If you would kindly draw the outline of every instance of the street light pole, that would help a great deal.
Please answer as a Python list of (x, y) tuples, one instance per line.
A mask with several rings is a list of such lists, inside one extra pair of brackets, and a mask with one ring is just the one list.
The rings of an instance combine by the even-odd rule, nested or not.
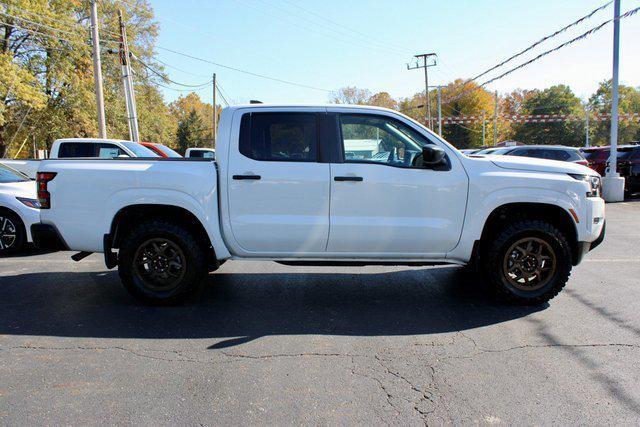
[(620, 26), (620, 0), (614, 0), (614, 22), (613, 45), (612, 95), (611, 118), (610, 147), (609, 167), (603, 181), (603, 195), (605, 200), (609, 202), (624, 201), (624, 191), (625, 179), (618, 174), (617, 169), (618, 115), (618, 104), (619, 94), (618, 90), (619, 80), (619, 48)]

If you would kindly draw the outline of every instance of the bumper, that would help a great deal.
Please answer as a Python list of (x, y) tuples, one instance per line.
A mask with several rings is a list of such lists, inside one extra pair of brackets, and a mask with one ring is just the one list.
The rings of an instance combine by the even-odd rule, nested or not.
[(604, 239), (606, 230), (606, 222), (603, 221), (601, 231), (598, 237), (592, 242), (578, 242), (578, 251), (574, 261), (574, 265), (579, 264), (587, 253), (595, 248), (601, 244)]
[(605, 220), (605, 203), (603, 199), (598, 197), (599, 198), (587, 198), (586, 205), (586, 214), (584, 218), (583, 232), (579, 234), (579, 241), (592, 242), (596, 240), (601, 236)]
[(49, 250), (56, 250), (60, 251), (69, 250), (68, 247), (54, 226), (47, 224), (37, 223), (32, 225), (31, 226), (31, 234), (33, 239), (33, 243), (39, 248)]
[(31, 226), (36, 223), (40, 223), (40, 218), (39, 216), (40, 210), (22, 206), (18, 209), (16, 211), (18, 215), (21, 219), (25, 227), (28, 242), (33, 242), (33, 239), (31, 231)]

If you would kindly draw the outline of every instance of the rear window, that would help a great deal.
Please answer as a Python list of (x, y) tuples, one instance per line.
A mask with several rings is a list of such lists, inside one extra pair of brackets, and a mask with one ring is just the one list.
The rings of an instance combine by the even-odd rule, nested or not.
[(215, 152), (208, 150), (191, 150), (189, 153), (189, 157), (194, 158), (215, 158)]
[[(129, 156), (126, 152), (116, 145), (107, 143), (79, 142), (64, 142), (60, 144), (58, 155), (59, 158), (80, 158), (84, 157), (91, 158), (115, 158), (121, 156)], [(151, 152), (145, 148), (141, 146), (140, 147), (149, 152)], [(155, 153), (151, 155), (156, 157)]]
[(312, 161), (317, 161), (317, 121), (315, 113), (252, 113), (243, 115), (241, 123), (240, 142), (240, 151), (245, 157), (263, 161), (293, 161), (297, 162)]
[(64, 158), (85, 157), (95, 157), (94, 152), (95, 148), (93, 143), (61, 143), (59, 147), (58, 157)]

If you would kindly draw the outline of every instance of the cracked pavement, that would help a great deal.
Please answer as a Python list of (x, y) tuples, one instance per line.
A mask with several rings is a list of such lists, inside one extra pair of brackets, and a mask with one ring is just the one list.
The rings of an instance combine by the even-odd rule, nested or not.
[(487, 424), (639, 424), (640, 414), (640, 264), (639, 202), (608, 205), (607, 239), (575, 269), (566, 289), (546, 307), (504, 307), (487, 298), (477, 278), (464, 275), (459, 267), (289, 267), (267, 262), (229, 262), (209, 277), (210, 284), (197, 301), (178, 307), (154, 308), (137, 305), (122, 288), (115, 271), (106, 271), (98, 254), (74, 264), (67, 253), (44, 254), (31, 251), (17, 257), (0, 259), (0, 424), (138, 424), (235, 425), (239, 424), (392, 425)]

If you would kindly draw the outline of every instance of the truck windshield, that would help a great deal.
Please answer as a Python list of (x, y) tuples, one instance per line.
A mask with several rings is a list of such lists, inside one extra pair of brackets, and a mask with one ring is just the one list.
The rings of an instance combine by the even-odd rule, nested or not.
[(157, 145), (161, 150), (163, 152), (169, 157), (172, 158), (177, 158), (182, 157), (181, 155), (172, 149), (162, 144), (157, 144)]
[(155, 153), (142, 145), (129, 141), (120, 141), (127, 149), (133, 153), (135, 157), (160, 157)]
[(4, 165), (0, 164), (0, 183), (5, 183), (20, 182), (29, 181), (29, 178), (19, 172)]

